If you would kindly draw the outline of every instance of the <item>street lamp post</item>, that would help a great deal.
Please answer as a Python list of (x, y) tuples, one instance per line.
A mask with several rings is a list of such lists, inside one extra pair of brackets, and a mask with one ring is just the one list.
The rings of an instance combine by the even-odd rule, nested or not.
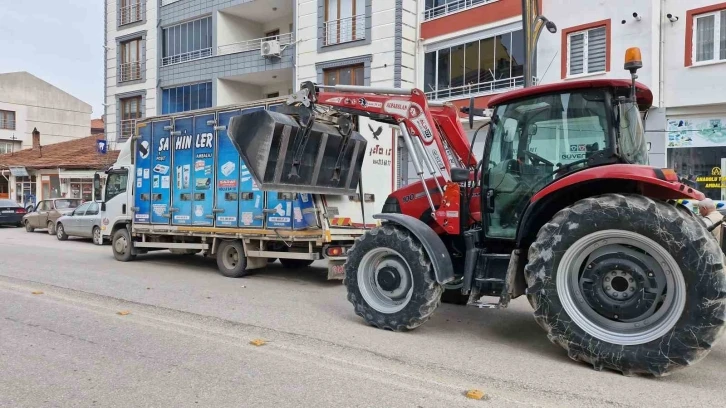
[(540, 14), (539, 5), (539, 0), (522, 0), (523, 30), (524, 30), (525, 48), (524, 79), (525, 87), (532, 87), (533, 77), (533, 64), (535, 57), (536, 48), (539, 37), (541, 33), (542, 29), (546, 27), (549, 32), (555, 34), (557, 30), (556, 24)]

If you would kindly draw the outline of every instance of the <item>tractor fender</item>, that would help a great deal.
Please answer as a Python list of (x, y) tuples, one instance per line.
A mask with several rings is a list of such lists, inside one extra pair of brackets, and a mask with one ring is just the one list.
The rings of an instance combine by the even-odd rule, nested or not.
[(425, 250), (431, 262), (436, 280), (439, 284), (443, 285), (454, 280), (454, 274), (453, 265), (447, 248), (439, 236), (432, 230), (430, 226), (416, 218), (404, 214), (386, 213), (373, 215), (373, 218), (390, 222), (397, 224), (405, 228), (413, 234), (421, 244)]

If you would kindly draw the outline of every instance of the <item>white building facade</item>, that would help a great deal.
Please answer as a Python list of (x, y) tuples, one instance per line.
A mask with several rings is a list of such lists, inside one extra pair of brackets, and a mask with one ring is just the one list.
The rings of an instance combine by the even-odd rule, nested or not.
[(542, 14), (557, 24), (559, 31), (554, 35), (544, 32), (539, 40), (537, 54), (537, 77), (540, 83), (599, 78), (629, 78), (629, 72), (623, 69), (625, 50), (631, 47), (640, 47), (645, 67), (639, 73), (639, 80), (652, 90), (654, 97), (653, 108), (648, 112), (646, 128), (650, 149), (650, 163), (655, 166), (674, 168), (680, 175), (697, 183), (699, 189), (714, 199), (726, 199), (726, 191), (721, 184), (721, 174), (726, 172), (726, 96), (726, 63), (726, 3), (709, 0), (676, 1), (672, 0), (605, 0), (582, 2), (572, 2), (564, 0), (543, 0)]
[(85, 137), (91, 135), (90, 126), (92, 109), (90, 105), (54, 86), (26, 72), (0, 74), (0, 154), (15, 152), (33, 146), (32, 132), (36, 128), (44, 135), (43, 144), (47, 145)]

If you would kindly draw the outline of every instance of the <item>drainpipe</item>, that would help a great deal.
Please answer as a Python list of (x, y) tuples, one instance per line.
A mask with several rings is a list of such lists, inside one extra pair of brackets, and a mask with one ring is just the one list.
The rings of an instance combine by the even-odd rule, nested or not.
[(665, 109), (664, 85), (665, 81), (665, 36), (664, 32), (665, 28), (665, 23), (664, 25), (666, 0), (660, 0), (660, 6), (659, 35), (659, 108)]

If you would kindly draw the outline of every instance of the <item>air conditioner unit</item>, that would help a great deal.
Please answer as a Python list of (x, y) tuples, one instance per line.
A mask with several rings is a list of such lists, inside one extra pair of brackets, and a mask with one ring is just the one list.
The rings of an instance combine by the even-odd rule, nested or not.
[(263, 41), (261, 47), (261, 55), (264, 57), (279, 57), (281, 53), (281, 48), (279, 40), (270, 40), (268, 41)]

